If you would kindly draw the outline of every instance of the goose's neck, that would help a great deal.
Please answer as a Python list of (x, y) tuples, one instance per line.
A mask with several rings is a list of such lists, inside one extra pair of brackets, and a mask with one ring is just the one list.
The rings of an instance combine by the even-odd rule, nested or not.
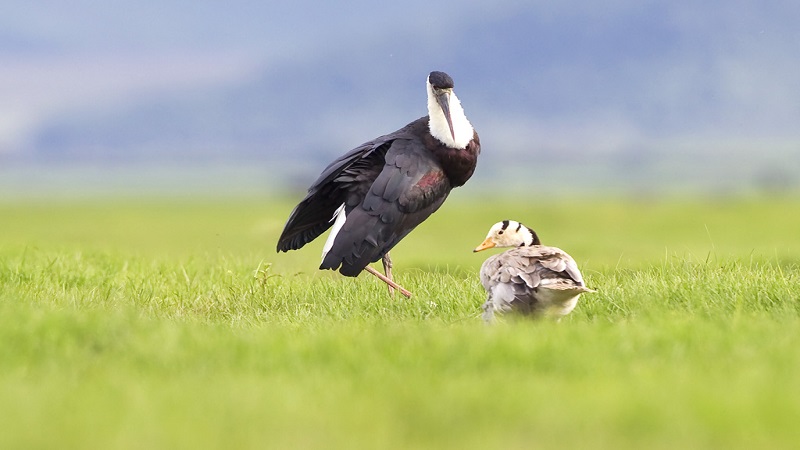
[(511, 220), (509, 224), (509, 228), (514, 228), (515, 233), (519, 238), (519, 247), (529, 247), (532, 245), (542, 245), (541, 241), (539, 241), (539, 237), (536, 232), (522, 224), (518, 222)]
[(521, 242), (519, 246), (526, 246), (541, 245), (539, 238), (535, 231), (528, 227), (522, 224), (518, 224), (518, 233), (521, 238)]

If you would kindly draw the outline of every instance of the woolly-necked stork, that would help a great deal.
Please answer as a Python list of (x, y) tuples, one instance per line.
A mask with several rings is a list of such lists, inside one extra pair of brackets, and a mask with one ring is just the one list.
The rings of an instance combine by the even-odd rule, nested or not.
[[(408, 297), (410, 293), (392, 282), (389, 252), (400, 240), (441, 206), (452, 189), (463, 185), (473, 175), (480, 150), (479, 136), (468, 120), (454, 91), (453, 79), (444, 72), (434, 71), (427, 77), (427, 99), (428, 115), (412, 122), (399, 130), (362, 144), (331, 163), (311, 186), (306, 196), (293, 210), (278, 241), (278, 252), (299, 249), (331, 227), (330, 234), (324, 246), (320, 269), (339, 270), (342, 275), (354, 277), (365, 269)], [(386, 278), (368, 265), (383, 258)]]

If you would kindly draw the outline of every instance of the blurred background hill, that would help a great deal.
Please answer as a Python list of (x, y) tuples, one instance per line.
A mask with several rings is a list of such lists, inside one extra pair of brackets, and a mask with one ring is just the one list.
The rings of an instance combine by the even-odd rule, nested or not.
[(450, 72), (468, 116), (481, 134), (483, 152), (476, 177), (465, 189), (477, 192), (506, 184), (540, 193), (705, 193), (798, 192), (800, 180), (800, 3), (792, 1), (617, 1), (604, 3), (523, 1), (470, 2), (409, 0), (382, 4), (360, 1), (343, 4), (312, 1), (232, 1), (92, 2), (0, 2), (0, 196), (73, 192), (262, 193), (305, 187), (331, 159), (365, 141), (392, 131), (425, 113), (424, 79), (432, 69)]

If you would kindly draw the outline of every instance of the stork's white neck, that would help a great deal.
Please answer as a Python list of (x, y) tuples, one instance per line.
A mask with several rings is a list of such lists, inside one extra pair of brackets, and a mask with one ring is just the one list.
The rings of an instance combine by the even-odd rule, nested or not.
[(432, 135), (437, 139), (448, 147), (461, 149), (465, 148), (472, 139), (474, 135), (474, 131), (472, 126), (466, 117), (459, 100), (454, 91), (449, 94), (449, 107), (455, 139), (451, 134), (449, 126), (444, 114), (433, 92), (432, 86), (428, 82), (428, 100), (429, 128)]

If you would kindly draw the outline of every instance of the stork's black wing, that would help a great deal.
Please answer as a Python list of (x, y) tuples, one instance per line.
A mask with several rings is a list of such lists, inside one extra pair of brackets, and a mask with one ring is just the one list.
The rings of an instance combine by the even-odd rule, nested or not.
[(427, 122), (426, 116), (393, 133), (383, 136), (357, 147), (328, 165), (308, 190), (307, 195), (293, 210), (278, 241), (277, 251), (285, 251), (298, 249), (315, 239), (332, 225), (331, 219), (334, 213), (343, 203), (355, 205), (362, 201), (373, 182), (384, 168), (386, 153), (396, 140), (407, 138), (408, 130), (419, 122)]
[(353, 196), (345, 203), (346, 220), (321, 264), (320, 269), (338, 269), (345, 276), (356, 276), (370, 263), (378, 260), (412, 230), (440, 207), (451, 190), (451, 185), (438, 161), (419, 139), (395, 139), (386, 150), (385, 165), (362, 197)]

